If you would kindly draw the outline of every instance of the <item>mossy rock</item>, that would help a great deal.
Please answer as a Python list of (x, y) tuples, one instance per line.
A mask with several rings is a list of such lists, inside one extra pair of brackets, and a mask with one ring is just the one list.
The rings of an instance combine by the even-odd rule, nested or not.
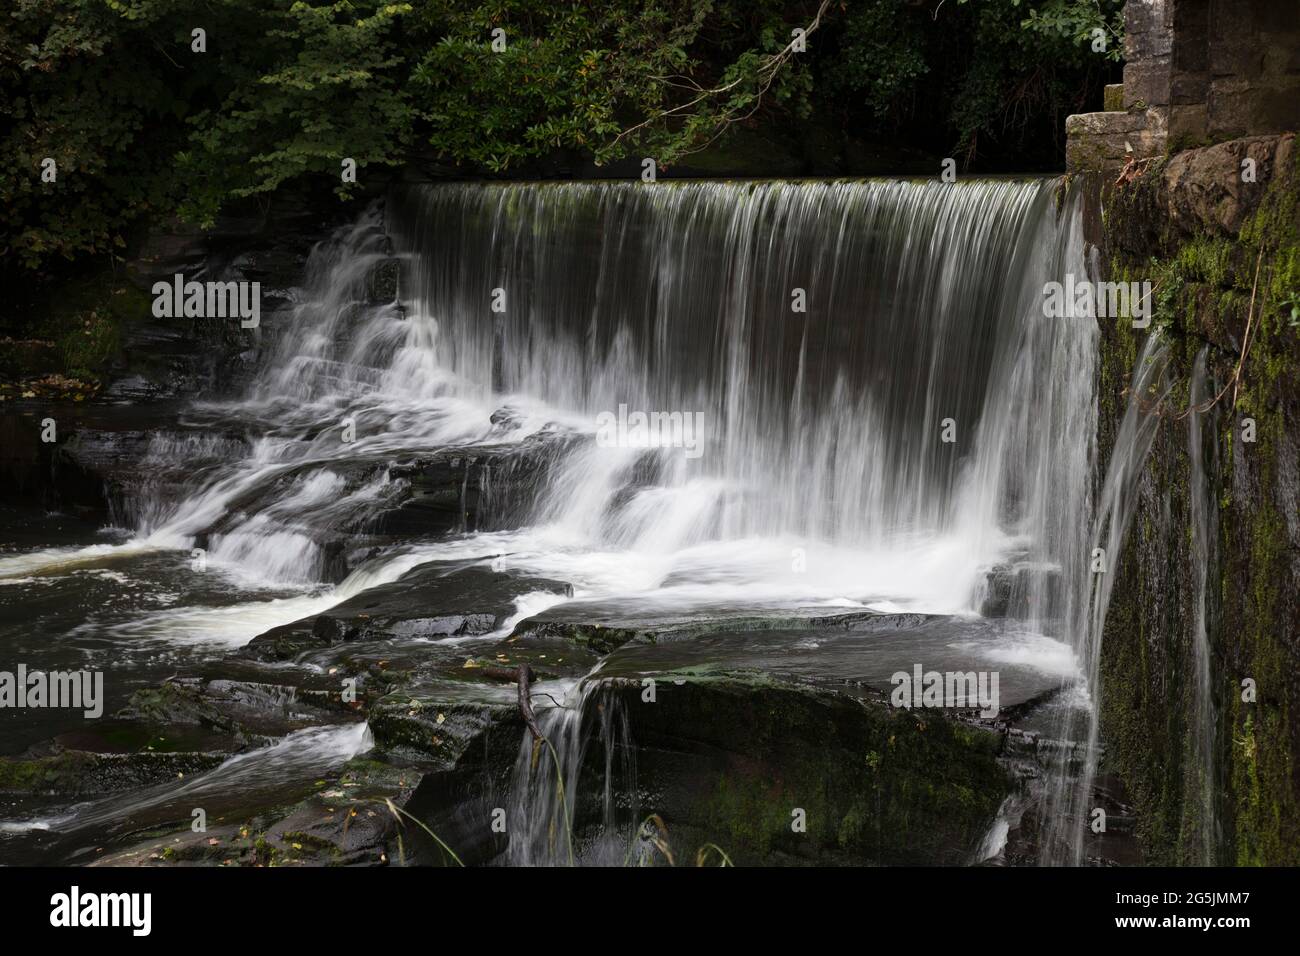
[(52, 756), (31, 759), (15, 758), (0, 760), (0, 792), (81, 797), (136, 789), (212, 769), (230, 757), (228, 753), (172, 753), (142, 752), (131, 754), (104, 754), (71, 751)]

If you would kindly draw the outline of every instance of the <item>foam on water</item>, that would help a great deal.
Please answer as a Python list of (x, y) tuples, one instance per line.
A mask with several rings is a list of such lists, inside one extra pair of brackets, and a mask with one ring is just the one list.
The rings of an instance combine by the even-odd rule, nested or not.
[[(287, 593), (225, 607), (169, 606), (114, 627), (123, 639), (229, 647), (398, 577), (424, 561), (476, 560), (572, 583), (577, 599), (631, 600), (646, 608), (863, 608), (976, 616), (988, 571), (1000, 564), (1051, 570), (1030, 579), (1029, 611), (992, 658), (1061, 676), (1094, 678), (1098, 620), (1090, 617), (1087, 572), (1096, 413), (1097, 321), (1043, 316), (1042, 287), (1070, 272), (1087, 275), (1079, 205), (1052, 181), (882, 182), (443, 184), (403, 189), (312, 253), (308, 286), (291, 324), (271, 337), (259, 372), (240, 401), (194, 406), (195, 433), (156, 436), (153, 475), (133, 489), (134, 538), (124, 544), (0, 556), (0, 579), (63, 573), (152, 549), (189, 549), (205, 539), (209, 560), (236, 585)], [(526, 446), (547, 463), (511, 528), (417, 542), (381, 553), (334, 586), (325, 585), (321, 529), (362, 526), (404, 490), (386, 466), (441, 450)], [(615, 448), (597, 439), (601, 417), (620, 409), (700, 416), (699, 457), (646, 440)], [(372, 302), (371, 271), (391, 258), (402, 264), (397, 301)], [(555, 596), (523, 595), (510, 623), (550, 605)], [(1124, 511), (1118, 487), (1108, 486), (1108, 508)], [(505, 312), (490, 309), (496, 289), (504, 290)]]

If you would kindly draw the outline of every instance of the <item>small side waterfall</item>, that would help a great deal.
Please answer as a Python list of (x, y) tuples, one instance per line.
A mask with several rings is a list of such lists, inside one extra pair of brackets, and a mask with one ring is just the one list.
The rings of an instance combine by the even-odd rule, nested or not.
[(1074, 622), (1075, 648), (1084, 677), (1084, 699), (1076, 706), (1063, 709), (1056, 732), (1057, 739), (1085, 744), (1081, 768), (1075, 769), (1068, 758), (1046, 788), (1044, 800), (1045, 832), (1040, 851), (1044, 863), (1077, 865), (1083, 861), (1083, 850), (1098, 756), (1100, 654), (1105, 623), (1125, 538), (1136, 510), (1138, 490), (1145, 461), (1155, 439), (1164, 405), (1173, 389), (1167, 371), (1169, 359), (1167, 345), (1158, 331), (1147, 336), (1133, 373), (1125, 413), (1117, 431), (1110, 461), (1100, 492), (1092, 536), (1091, 556), (1101, 570), (1092, 571), (1087, 601), (1077, 607), (1082, 617)]
[[(593, 674), (573, 687), (560, 704), (540, 711), (537, 718), (545, 740), (534, 740), (530, 732), (524, 734), (514, 772), (509, 819), (507, 861), (512, 865), (568, 865), (578, 862), (590, 865), (622, 865), (628, 856), (638, 808), (619, 808), (618, 795), (636, 794), (635, 759), (625, 711), (618, 697)], [(584, 841), (576, 831), (594, 796), (584, 790), (583, 769), (595, 745), (600, 748), (599, 838)]]
[(1214, 572), (1218, 530), (1217, 509), (1211, 478), (1217, 471), (1217, 446), (1212, 440), (1207, 448), (1202, 436), (1206, 429), (1214, 436), (1216, 409), (1199, 410), (1214, 394), (1206, 369), (1207, 349), (1202, 349), (1195, 360), (1189, 385), (1188, 442), (1191, 539), (1191, 567), (1194, 575), (1195, 595), (1192, 641), (1194, 693), (1192, 703), (1190, 762), (1186, 806), (1191, 809), (1200, 865), (1215, 865), (1221, 836), (1217, 808), (1217, 715), (1213, 692), (1213, 653), (1209, 639), (1212, 600), (1208, 582), (1218, 579)]

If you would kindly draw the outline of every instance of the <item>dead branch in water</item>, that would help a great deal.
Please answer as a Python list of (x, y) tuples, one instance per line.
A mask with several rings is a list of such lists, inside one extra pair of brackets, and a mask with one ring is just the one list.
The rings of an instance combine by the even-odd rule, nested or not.
[(517, 683), (518, 692), (518, 706), (520, 714), (532, 734), (536, 742), (544, 739), (531, 702), (531, 686), (535, 680), (535, 674), (528, 664), (521, 664), (515, 669), (488, 667), (483, 669), (484, 676), (497, 681)]

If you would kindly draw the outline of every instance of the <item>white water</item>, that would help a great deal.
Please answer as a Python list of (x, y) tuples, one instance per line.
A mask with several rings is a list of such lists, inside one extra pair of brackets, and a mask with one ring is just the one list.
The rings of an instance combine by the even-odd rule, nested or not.
[[(573, 583), (576, 597), (632, 598), (670, 610), (718, 606), (855, 607), (976, 615), (988, 569), (1006, 563), (1052, 570), (1029, 584), (1028, 615), (1007, 660), (1033, 660), (1065, 683), (1094, 673), (1099, 624), (1085, 610), (1095, 424), (1096, 321), (1045, 318), (1041, 306), (1044, 283), (1087, 271), (1077, 204), (1056, 211), (1056, 182), (869, 182), (492, 185), (436, 185), (399, 193), (313, 254), (309, 287), (291, 325), (266, 341), (262, 372), (240, 401), (196, 406), (193, 416), (210, 430), (155, 436), (149, 473), (128, 510), (136, 532), (126, 543), (0, 558), (0, 578), (53, 574), (147, 550), (189, 548), (206, 539), (208, 560), (238, 587), (279, 588), (289, 595), (220, 607), (170, 606), (116, 628), (130, 639), (236, 647), (271, 627), (306, 617), (431, 559), (476, 558)], [(549, 466), (513, 527), (389, 549), (333, 586), (324, 585), (322, 531), (361, 525), (403, 494), (386, 466), (446, 447), (543, 447)], [(703, 455), (694, 459), (673, 448), (602, 447), (595, 439), (597, 416), (623, 405), (645, 412), (701, 413)], [(389, 234), (404, 265), (399, 302), (368, 306), (364, 292), (369, 270), (390, 256)], [(535, 594), (520, 600), (519, 617), (552, 599)], [(505, 312), (490, 309), (495, 289), (504, 290)], [(792, 309), (794, 290), (803, 290), (807, 312)], [(942, 440), (950, 418), (956, 441)]]
[[(386, 241), (373, 215), (318, 251), (312, 262), (315, 284), (245, 400), (200, 411), (251, 435), (242, 457), (223, 462), (208, 436), (154, 439), (161, 470), (201, 463), (180, 500), (141, 496), (138, 534), (124, 545), (2, 559), (0, 575), (25, 575), (148, 548), (188, 548), (210, 530), (209, 560), (254, 584), (302, 587), (320, 579), (318, 529), (378, 510), (396, 489), (381, 472), (384, 462), (453, 445), (519, 443), (546, 425), (590, 435), (597, 412), (618, 407), (704, 412), (708, 446), (698, 461), (671, 450), (567, 446), (514, 548), (533, 557), (529, 570), (571, 577), (580, 589), (621, 594), (666, 591), (669, 601), (825, 603), (973, 613), (986, 568), (1011, 557), (1076, 570), (1079, 515), (1087, 511), (1095, 325), (1042, 318), (1042, 282), (1083, 264), (1075, 211), (1056, 217), (1052, 183), (977, 182), (960, 185), (868, 182), (668, 185), (436, 186), (391, 199), (388, 225), (407, 260), (405, 306), (364, 307), (360, 290), (368, 270), (386, 255)], [(141, 625), (236, 642), (396, 575), (411, 565), (399, 559), (327, 592), (228, 609), (178, 608)], [(380, 473), (348, 494), (331, 466), (372, 459)], [(1043, 595), (1034, 625), (1056, 637), (1071, 613)], [(494, 322), (488, 294), (505, 287), (508, 312)], [(503, 405), (521, 413), (504, 428), (487, 421)], [(790, 311), (793, 288), (805, 289), (808, 312)], [(956, 443), (939, 440), (944, 418), (955, 419)], [(345, 420), (355, 423), (355, 442), (340, 439)]]
[(1217, 505), (1209, 475), (1213, 474), (1215, 446), (1204, 448), (1203, 429), (1209, 428), (1212, 437), (1215, 433), (1214, 410), (1207, 409), (1209, 417), (1196, 409), (1213, 397), (1213, 385), (1207, 378), (1206, 363), (1208, 346), (1197, 355), (1189, 384), (1188, 441), (1191, 536), (1191, 560), (1195, 589), (1192, 641), (1193, 660), (1192, 741), (1188, 789), (1198, 853), (1197, 864), (1208, 866), (1215, 865), (1217, 845), (1221, 836), (1217, 810), (1217, 763), (1216, 755), (1217, 715), (1213, 698), (1213, 659), (1208, 621), (1211, 603), (1208, 591), (1217, 539)]
[[(630, 842), (628, 838), (637, 814), (635, 808), (620, 819), (615, 794), (635, 794), (635, 767), (626, 716), (616, 695), (602, 693), (601, 681), (594, 675), (564, 688), (543, 684), (537, 690), (551, 695), (561, 706), (542, 706), (536, 716), (545, 740), (535, 742), (530, 733), (523, 734), (513, 778), (507, 861), (516, 866), (559, 865), (581, 862), (591, 865), (620, 865), (628, 858)], [(582, 845), (571, 831), (579, 803), (584, 799), (582, 771), (593, 745), (599, 746), (603, 767), (600, 801), (601, 834), (595, 845)]]
[(1127, 532), (1137, 508), (1139, 484), (1146, 458), (1156, 437), (1164, 404), (1172, 388), (1167, 376), (1168, 352), (1162, 335), (1157, 331), (1147, 337), (1133, 373), (1126, 411), (1119, 425), (1107, 471), (1102, 485), (1088, 554), (1104, 551), (1105, 571), (1092, 574), (1087, 600), (1077, 603), (1072, 631), (1077, 635), (1074, 645), (1084, 680), (1080, 689), (1086, 694), (1087, 706), (1063, 708), (1055, 736), (1058, 741), (1084, 742), (1083, 768), (1075, 775), (1066, 760), (1059, 774), (1048, 783), (1045, 802), (1046, 832), (1040, 848), (1044, 863), (1083, 863), (1084, 838), (1088, 831), (1090, 801), (1097, 769), (1100, 656), (1105, 622)]

